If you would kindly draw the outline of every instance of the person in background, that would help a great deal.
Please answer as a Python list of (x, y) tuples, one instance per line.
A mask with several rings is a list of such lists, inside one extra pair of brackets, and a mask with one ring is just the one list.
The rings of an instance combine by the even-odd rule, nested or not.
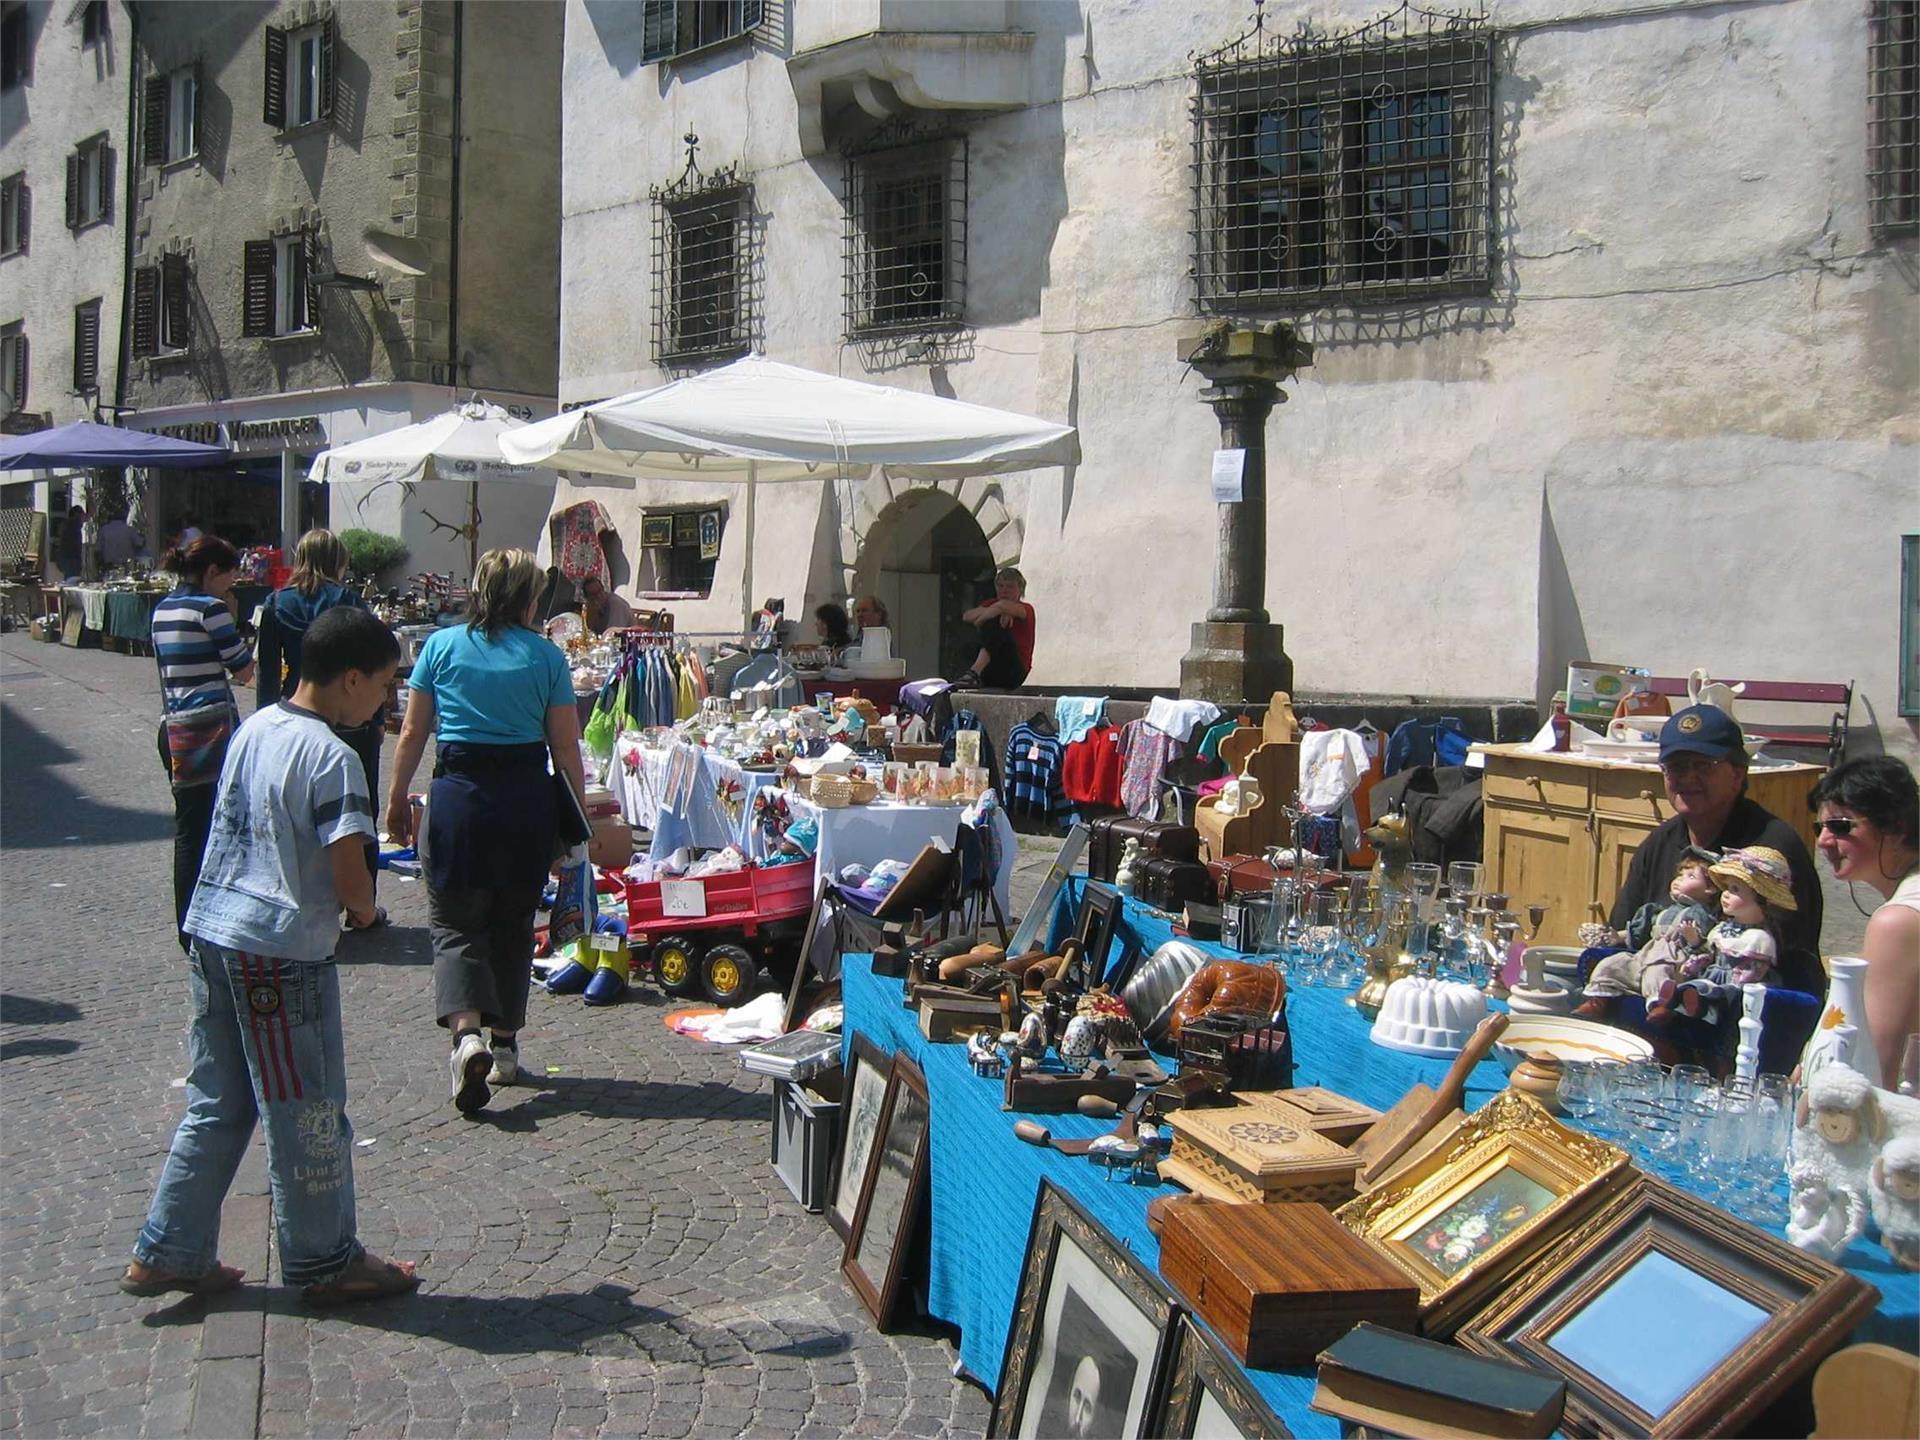
[(177, 543), (182, 548), (200, 538), (203, 533), (197, 522), (197, 515), (193, 511), (184, 512), (181, 518), (181, 526)]
[(589, 576), (582, 583), (580, 589), (582, 617), (589, 630), (596, 635), (631, 625), (633, 614), (631, 604), (611, 591), (598, 577)]
[(1024, 599), (1025, 581), (1019, 570), (1008, 567), (996, 572), (994, 597), (962, 613), (962, 621), (978, 630), (980, 648), (970, 668), (954, 681), (955, 688), (1013, 689), (1023, 684), (1031, 668), (1035, 634), (1035, 611)]
[(889, 613), (887, 607), (877, 596), (869, 594), (859, 597), (855, 605), (854, 619), (859, 629), (864, 630), (873, 627), (889, 627)]
[[(269, 597), (261, 610), (258, 637), (257, 708), (264, 709), (299, 687), (302, 671), (304, 637), (320, 616), (341, 605), (364, 609), (364, 600), (344, 583), (350, 567), (348, 551), (331, 530), (316, 529), (305, 533), (295, 545), (289, 583)], [(380, 754), (385, 732), (385, 707), (363, 724), (338, 734), (360, 760), (368, 795), (377, 795)], [(378, 837), (369, 835), (364, 845), (369, 874), (378, 882)], [(387, 918), (384, 910), (375, 905), (371, 925), (383, 924)]]
[[(470, 588), (469, 622), (441, 629), (426, 641), (409, 675), (410, 698), (389, 788), (385, 826), (396, 845), (414, 840), (415, 819), (408, 790), (431, 732), (438, 746), (420, 849), (428, 890), (438, 1023), (451, 1032), (450, 1091), (455, 1109), (470, 1114), (487, 1104), (492, 1086), (512, 1084), (521, 1069), (516, 1036), (525, 1021), (534, 943), (534, 914), (555, 853), (557, 798), (546, 762), (582, 797), (585, 791), (578, 715), (568, 663), (561, 651), (534, 628), (545, 579), (532, 554), (521, 550), (493, 550), (481, 557)], [(491, 1045), (481, 1037), (482, 1024), (491, 1029)]]
[[(163, 716), (157, 737), (160, 757), (168, 772), (175, 804), (173, 883), (177, 921), (183, 925), (199, 873), (213, 812), (216, 785), (239, 714), (228, 676), (243, 686), (252, 680), (255, 668), (252, 651), (235, 626), (230, 606), (240, 559), (232, 546), (218, 537), (204, 536), (163, 556), (162, 567), (178, 577), (178, 586), (155, 605), (150, 631), (162, 688)], [(179, 940), (184, 950), (189, 942), (182, 927)]]
[(83, 578), (85, 547), (85, 534), (88, 518), (84, 505), (75, 504), (71, 506), (62, 523), (57, 543), (57, 560), (67, 582), (76, 582)]
[(204, 870), (188, 915), (192, 998), (186, 1107), (120, 1289), (137, 1296), (216, 1293), (239, 1285), (244, 1272), (217, 1262), (221, 1204), (262, 1120), (282, 1276), (309, 1304), (327, 1305), (409, 1292), (420, 1284), (412, 1265), (373, 1257), (358, 1240), (336, 948), (339, 905), (364, 922), (374, 911), (372, 888), (360, 864), (360, 839), (373, 831), (372, 808), (360, 765), (337, 735), (367, 722), (383, 702), (400, 654), (395, 637), (368, 611), (341, 608), (321, 617), (308, 632), (307, 669), (290, 700), (261, 709), (240, 729), (222, 780)]
[(1640, 906), (1660, 900), (1687, 846), (1718, 852), (1764, 846), (1780, 853), (1788, 863), (1794, 907), (1783, 918), (1780, 930), (1779, 985), (1823, 998), (1827, 990), (1826, 974), (1817, 954), (1824, 906), (1818, 877), (1803, 841), (1787, 822), (1771, 814), (1745, 794), (1749, 759), (1738, 723), (1725, 711), (1711, 705), (1695, 705), (1676, 712), (1659, 732), (1659, 761), (1668, 798), (1675, 813), (1646, 837), (1634, 854), (1617, 895), (1608, 924), (1623, 932)]
[(819, 643), (837, 651), (853, 643), (847, 613), (839, 604), (828, 602), (817, 607), (814, 614)]
[(124, 515), (114, 515), (100, 527), (98, 539), (98, 552), (102, 572), (108, 572), (127, 564), (138, 551), (139, 538)]
[(1869, 918), (1861, 954), (1868, 964), (1865, 982), (1866, 1024), (1881, 1062), (1882, 1082), (1889, 1090), (1898, 1086), (1903, 1049), (1909, 1037), (1920, 1033), (1920, 789), (1908, 767), (1890, 756), (1875, 756), (1846, 761), (1826, 774), (1810, 793), (1809, 804), (1816, 810), (1816, 845), (1838, 880), (1864, 883), (1885, 901)]

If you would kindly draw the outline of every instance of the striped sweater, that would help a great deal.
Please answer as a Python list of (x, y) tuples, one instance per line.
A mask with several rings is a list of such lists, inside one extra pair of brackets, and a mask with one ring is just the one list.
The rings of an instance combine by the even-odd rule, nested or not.
[(159, 668), (165, 712), (171, 715), (211, 705), (234, 704), (227, 674), (243, 669), (252, 658), (249, 644), (240, 636), (225, 602), (200, 590), (180, 588), (168, 594), (156, 605), (152, 619), (152, 641)]

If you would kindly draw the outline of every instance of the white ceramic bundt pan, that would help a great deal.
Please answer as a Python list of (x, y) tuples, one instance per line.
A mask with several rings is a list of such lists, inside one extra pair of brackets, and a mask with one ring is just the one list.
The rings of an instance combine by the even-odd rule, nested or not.
[(1424, 976), (1408, 976), (1392, 982), (1371, 1032), (1373, 1042), (1394, 1050), (1434, 1057), (1446, 1057), (1458, 1053), (1489, 1009), (1484, 995), (1476, 986)]

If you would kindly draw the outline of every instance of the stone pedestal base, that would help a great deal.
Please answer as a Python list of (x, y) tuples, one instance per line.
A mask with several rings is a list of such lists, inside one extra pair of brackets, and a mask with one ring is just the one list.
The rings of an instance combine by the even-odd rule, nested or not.
[(1224, 708), (1244, 703), (1266, 703), (1275, 691), (1293, 691), (1293, 663), (1283, 649), (1284, 626), (1273, 623), (1236, 623), (1204, 622), (1191, 626), (1191, 648), (1181, 661), (1181, 698), (1208, 700)]

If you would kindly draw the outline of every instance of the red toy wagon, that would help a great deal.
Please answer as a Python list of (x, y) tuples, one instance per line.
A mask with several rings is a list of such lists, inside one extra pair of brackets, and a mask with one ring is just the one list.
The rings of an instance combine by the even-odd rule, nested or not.
[(767, 867), (758, 866), (696, 879), (627, 883), (628, 940), (636, 959), (643, 956), (663, 990), (678, 996), (706, 995), (715, 1005), (732, 1006), (750, 997), (761, 964), (789, 980), (813, 901), (814, 865), (798, 863)]

